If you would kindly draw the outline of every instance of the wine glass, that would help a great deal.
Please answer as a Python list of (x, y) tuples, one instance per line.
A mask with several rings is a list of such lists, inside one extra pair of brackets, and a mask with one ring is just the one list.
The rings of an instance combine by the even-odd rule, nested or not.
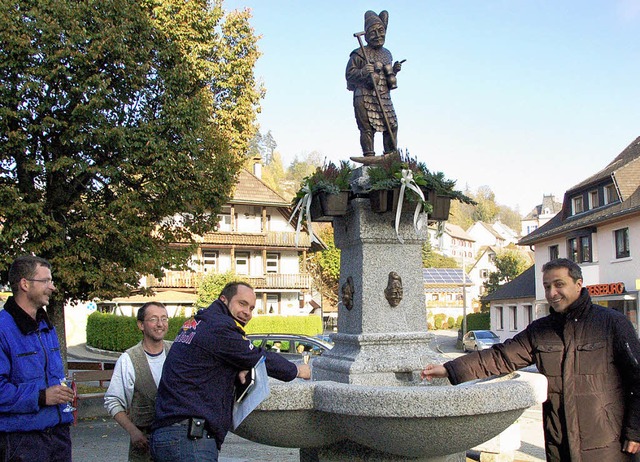
[[(419, 374), (426, 365), (434, 362), (433, 358), (427, 355), (420, 355), (419, 358), (420, 366), (420, 370)], [(421, 379), (420, 380), (419, 385), (428, 386), (433, 385), (433, 380)]]
[[(72, 380), (68, 378), (61, 378), (59, 383), (63, 386), (67, 387), (71, 387), (72, 383)], [(63, 412), (72, 412), (76, 410), (76, 408), (72, 406), (72, 402), (67, 402), (65, 408), (63, 408)]]

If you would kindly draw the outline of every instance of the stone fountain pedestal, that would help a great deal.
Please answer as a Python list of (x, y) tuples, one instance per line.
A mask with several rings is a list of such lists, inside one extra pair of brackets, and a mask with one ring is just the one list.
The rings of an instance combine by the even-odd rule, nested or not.
[[(234, 432), (245, 438), (268, 445), (300, 448), (301, 461), (388, 461), (409, 460), (425, 462), (464, 462), (466, 450), (494, 437), (511, 425), (525, 409), (542, 401), (538, 390), (546, 385), (546, 379), (539, 374), (516, 373), (505, 377), (452, 387), (446, 380), (430, 385), (422, 384), (419, 377), (420, 370), (426, 363), (441, 363), (446, 360), (429, 346), (434, 336), (427, 329), (420, 249), (427, 236), (416, 232), (413, 226), (413, 209), (405, 208), (398, 231), (404, 243), (398, 240), (394, 227), (395, 212), (373, 213), (368, 198), (351, 199), (346, 215), (334, 219), (334, 239), (341, 252), (340, 299), (337, 334), (331, 334), (336, 346), (312, 362), (312, 381), (295, 380), (292, 384), (270, 380), (271, 394)], [(398, 285), (390, 286), (390, 272), (394, 274), (391, 281), (402, 281), (402, 297), (399, 301)]]
[[(338, 333), (331, 336), (336, 346), (314, 362), (314, 380), (329, 380), (337, 382), (364, 385), (397, 386), (415, 384), (419, 380), (416, 374), (427, 362), (437, 362), (441, 360), (429, 346), (433, 338), (427, 327), (421, 254), (422, 246), (426, 239), (426, 222), (423, 235), (418, 235), (413, 228), (413, 209), (406, 206), (400, 222), (399, 234), (405, 243), (398, 241), (394, 227), (395, 214), (391, 212), (379, 214), (371, 212), (369, 199), (353, 199), (350, 204), (347, 214), (334, 219), (334, 237), (336, 245), (341, 251), (340, 288), (352, 281), (352, 305), (349, 310), (342, 301), (339, 306)], [(402, 297), (397, 306), (391, 306), (385, 294), (392, 271), (400, 277), (402, 284)]]

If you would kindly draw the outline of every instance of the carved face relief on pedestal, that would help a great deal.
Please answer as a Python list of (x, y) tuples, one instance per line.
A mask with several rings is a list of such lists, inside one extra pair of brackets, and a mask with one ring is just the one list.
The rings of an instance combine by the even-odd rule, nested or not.
[(399, 304), (403, 297), (403, 290), (401, 277), (395, 272), (393, 271), (389, 273), (388, 284), (384, 291), (385, 297), (389, 303), (391, 307), (395, 307)]
[(352, 310), (353, 306), (354, 284), (351, 276), (349, 276), (346, 281), (341, 288), (342, 299), (342, 303), (348, 310)]

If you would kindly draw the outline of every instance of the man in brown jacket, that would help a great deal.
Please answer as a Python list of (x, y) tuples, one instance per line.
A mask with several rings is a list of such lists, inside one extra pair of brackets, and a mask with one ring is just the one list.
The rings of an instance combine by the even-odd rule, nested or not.
[(567, 259), (555, 259), (543, 265), (543, 282), (546, 298), (551, 307), (549, 315), (531, 323), (523, 332), (490, 349), (472, 353), (441, 365), (427, 365), (422, 372), (422, 378), (448, 377), (453, 385), (467, 381), (510, 372), (535, 363), (548, 380), (548, 399), (543, 404), (543, 420), (547, 461), (594, 461), (601, 462), (634, 460), (632, 454), (640, 452), (640, 343), (632, 325), (624, 315), (614, 310), (593, 304), (583, 283), (581, 269), (575, 262)]

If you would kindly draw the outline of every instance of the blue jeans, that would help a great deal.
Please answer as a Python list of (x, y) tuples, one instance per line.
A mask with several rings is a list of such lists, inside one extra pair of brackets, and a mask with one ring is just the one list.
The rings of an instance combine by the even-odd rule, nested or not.
[(218, 450), (216, 441), (213, 437), (208, 439), (206, 430), (204, 438), (194, 439), (189, 439), (187, 435), (187, 423), (180, 423), (156, 429), (151, 436), (151, 453), (155, 462), (218, 462)]
[(0, 433), (0, 461), (17, 462), (34, 462), (38, 461), (57, 462), (71, 462), (72, 458), (72, 453), (70, 433), (70, 429), (68, 424), (61, 424), (42, 431)]

